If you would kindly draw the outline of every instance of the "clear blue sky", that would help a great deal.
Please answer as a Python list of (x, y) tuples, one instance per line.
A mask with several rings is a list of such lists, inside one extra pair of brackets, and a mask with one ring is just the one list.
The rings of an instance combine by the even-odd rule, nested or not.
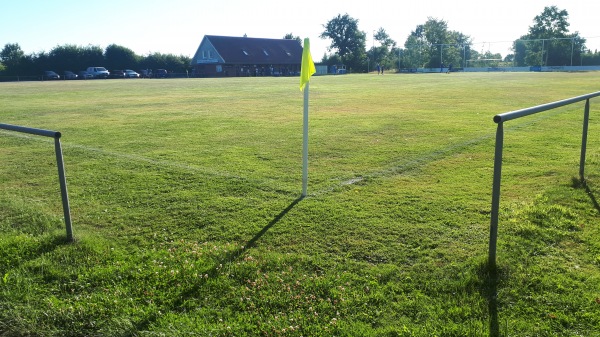
[(218, 35), (281, 38), (287, 33), (311, 39), (312, 55), (315, 60), (320, 60), (331, 41), (318, 38), (325, 23), (339, 14), (348, 14), (359, 21), (359, 29), (367, 33), (367, 47), (372, 45), (373, 31), (383, 28), (401, 47), (409, 33), (430, 17), (446, 20), (449, 30), (456, 30), (472, 37), (475, 50), (498, 52), (506, 56), (512, 41), (527, 33), (534, 17), (542, 12), (545, 6), (554, 5), (569, 12), (570, 32), (578, 31), (586, 39), (588, 48), (600, 50), (600, 1), (584, 0), (507, 0), (490, 2), (470, 0), (389, 1), (355, 1), (307, 0), (303, 1), (269, 0), (254, 1), (238, 0), (205, 1), (199, 0), (13, 0), (0, 0), (1, 15), (0, 26), (0, 49), (7, 43), (18, 43), (26, 54), (49, 50), (58, 45), (73, 44), (82, 46), (93, 45), (103, 48), (113, 43), (129, 48), (141, 55), (157, 52), (193, 56), (204, 35)]

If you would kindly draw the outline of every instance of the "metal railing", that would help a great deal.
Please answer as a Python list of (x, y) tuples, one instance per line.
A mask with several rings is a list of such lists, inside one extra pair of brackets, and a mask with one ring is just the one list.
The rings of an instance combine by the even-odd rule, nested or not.
[(494, 171), (491, 214), (489, 250), (488, 262), (489, 266), (495, 268), (496, 264), (496, 252), (498, 225), (500, 194), (502, 163), (503, 143), (504, 139), (503, 123), (515, 119), (564, 106), (586, 100), (584, 112), (579, 175), (581, 182), (585, 182), (584, 174), (586, 153), (586, 149), (589, 119), (590, 99), (595, 97), (600, 96), (600, 91), (597, 92), (571, 98), (551, 103), (514, 111), (496, 115), (493, 119), (497, 125), (494, 165)]
[(52, 131), (25, 127), (7, 124), (0, 124), (0, 129), (19, 132), (54, 138), (55, 142), (55, 151), (60, 185), (62, 202), (67, 236), (67, 240), (71, 242), (74, 240), (73, 236), (68, 195), (62, 150), (60, 141), (61, 133), (56, 131)]

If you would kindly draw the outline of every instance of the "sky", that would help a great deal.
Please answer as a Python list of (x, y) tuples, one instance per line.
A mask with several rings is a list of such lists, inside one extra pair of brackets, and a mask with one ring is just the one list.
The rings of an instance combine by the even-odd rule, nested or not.
[(426, 22), (429, 17), (446, 21), (449, 29), (472, 37), (473, 49), (481, 52), (490, 51), (507, 56), (512, 42), (528, 32), (535, 16), (541, 14), (545, 6), (555, 6), (568, 12), (569, 32), (577, 32), (587, 40), (586, 46), (592, 50), (600, 50), (600, 26), (597, 22), (600, 15), (600, 1), (584, 0), (508, 0), (489, 2), (473, 0), (433, 0), (389, 1), (321, 0), (290, 1), (286, 0), (222, 0), (216, 1), (195, 0), (0, 0), (0, 49), (8, 43), (18, 43), (26, 54), (48, 52), (57, 46), (69, 45), (106, 47), (113, 43), (130, 49), (140, 56), (158, 52), (193, 57), (204, 35), (243, 36), (263, 38), (282, 38), (289, 33), (302, 38), (310, 37), (312, 58), (320, 61), (332, 41), (319, 38), (326, 23), (341, 13), (358, 20), (358, 28), (367, 35), (367, 49), (378, 44), (373, 39), (373, 33), (382, 28), (402, 47), (407, 37), (417, 26)]

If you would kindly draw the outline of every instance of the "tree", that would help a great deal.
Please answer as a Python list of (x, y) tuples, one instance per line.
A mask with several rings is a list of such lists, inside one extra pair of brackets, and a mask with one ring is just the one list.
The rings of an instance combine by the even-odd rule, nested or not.
[[(87, 53), (86, 48), (75, 45), (68, 45), (58, 46), (52, 49), (48, 54), (42, 53), (37, 56), (36, 62), (41, 67), (61, 72), (67, 70), (75, 71), (82, 70), (96, 63), (88, 64), (84, 58)], [(101, 51), (98, 49), (99, 55), (97, 56), (102, 56)], [(42, 63), (46, 64), (41, 65)]]
[(104, 54), (106, 65), (109, 69), (126, 69), (137, 68), (139, 63), (140, 57), (135, 54), (131, 49), (121, 46), (114, 44), (110, 44), (105, 50)]
[(5, 69), (5, 73), (8, 75), (17, 75), (24, 70), (23, 65), (25, 61), (25, 55), (18, 43), (11, 44), (6, 44), (0, 53), (0, 62), (4, 65)]
[(153, 53), (147, 56), (143, 57), (140, 62), (140, 66), (144, 69), (164, 69), (175, 72), (180, 73), (184, 73), (188, 70), (191, 59), (185, 56), (176, 56), (172, 54)]
[(324, 25), (325, 30), (321, 33), (320, 38), (325, 39), (331, 39), (331, 44), (328, 50), (330, 51), (335, 49), (345, 65), (355, 71), (359, 71), (365, 69), (367, 57), (365, 52), (366, 40), (366, 34), (358, 29), (358, 20), (352, 18), (347, 14), (343, 15), (339, 15), (328, 22)]
[[(395, 49), (397, 43), (392, 39), (391, 39), (387, 33), (384, 28), (380, 28), (375, 35), (374, 33), (374, 40), (378, 42), (381, 45), (375, 48), (374, 45), (368, 53), (369, 58), (372, 60), (374, 65), (379, 64), (380, 65), (387, 69), (394, 68), (397, 64), (398, 50)], [(370, 68), (372, 69), (376, 67), (374, 66)]]
[(301, 44), (302, 44), (302, 40), (299, 36), (295, 36), (291, 33), (289, 33), (284, 36), (284, 39), (291, 40), (296, 40)]
[(576, 60), (581, 60), (581, 54), (585, 49), (585, 39), (579, 36), (578, 32), (569, 35), (568, 12), (555, 6), (544, 7), (543, 12), (535, 17), (533, 21), (533, 25), (529, 27), (528, 34), (513, 42), (513, 51), (515, 54), (515, 62), (520, 66), (531, 65), (543, 65), (556, 66), (571, 65)]
[(470, 47), (471, 41), (470, 37), (462, 33), (455, 31), (449, 31), (447, 25), (446, 21), (429, 17), (426, 23), (418, 26), (410, 34), (405, 42), (404, 59), (405, 65), (412, 68), (422, 67), (435, 68), (439, 67), (443, 64), (447, 65), (452, 64), (456, 66), (464, 65), (470, 55), (471, 51)]
[(379, 28), (379, 29), (375, 35), (374, 34), (374, 39), (378, 42), (383, 46), (387, 48), (392, 48), (396, 46), (396, 42), (392, 39), (390, 37), (387, 33), (384, 28)]

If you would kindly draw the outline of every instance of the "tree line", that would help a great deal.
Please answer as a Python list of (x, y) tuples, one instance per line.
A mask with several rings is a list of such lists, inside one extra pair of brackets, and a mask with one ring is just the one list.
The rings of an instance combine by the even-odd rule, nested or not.
[[(600, 53), (586, 48), (586, 39), (580, 36), (578, 32), (569, 33), (568, 12), (553, 6), (544, 8), (541, 14), (537, 15), (526, 33), (512, 43), (512, 53), (503, 58), (500, 53), (474, 51), (471, 37), (461, 32), (449, 30), (447, 21), (429, 17), (424, 24), (417, 25), (405, 40), (403, 47), (399, 47), (383, 27), (373, 32), (373, 37), (378, 45), (373, 44), (368, 50), (366, 44), (367, 34), (358, 28), (358, 21), (347, 14), (337, 16), (326, 23), (320, 37), (331, 41), (328, 51), (333, 53), (323, 55), (321, 62), (328, 65), (345, 65), (351, 72), (365, 72), (374, 70), (378, 65), (386, 69), (437, 68), (452, 65), (456, 68), (484, 66), (492, 67), (505, 66), (545, 66), (600, 65)], [(90, 66), (103, 66), (109, 69), (165, 69), (178, 73), (186, 73), (190, 68), (191, 57), (156, 53), (145, 56), (136, 55), (131, 49), (114, 44), (108, 46), (104, 50), (97, 46), (84, 47), (73, 45), (57, 46), (49, 52), (43, 52), (26, 55), (17, 43), (6, 44), (0, 52), (0, 76), (38, 76), (43, 70), (54, 70), (60, 72), (67, 70), (76, 71), (85, 69)], [(301, 40), (292, 34), (287, 34), (284, 38)]]
[(0, 76), (39, 76), (44, 70), (53, 70), (59, 72), (68, 70), (77, 72), (91, 66), (102, 66), (108, 69), (165, 69), (177, 73), (185, 73), (189, 70), (191, 58), (169, 54), (153, 53), (146, 56), (137, 55), (130, 49), (113, 43), (104, 49), (97, 46), (85, 46), (69, 45), (57, 46), (50, 51), (31, 54), (25, 54), (18, 43), (9, 43), (4, 46), (0, 53)]
[(405, 40), (403, 47), (398, 47), (396, 43), (382, 27), (372, 36), (379, 46), (374, 45), (367, 49), (366, 42), (366, 33), (358, 28), (358, 21), (347, 14), (337, 16), (326, 23), (320, 37), (332, 41), (327, 50), (334, 53), (323, 55), (322, 62), (329, 65), (343, 64), (354, 72), (372, 71), (379, 65), (389, 69), (438, 68), (452, 64), (455, 68), (485, 66), (491, 67), (506, 66), (559, 66), (582, 65), (600, 65), (600, 52), (587, 49), (585, 45), (586, 39), (580, 36), (578, 32), (569, 33), (568, 11), (549, 6), (533, 19), (533, 25), (528, 28), (528, 32), (513, 42), (512, 53), (503, 58), (501, 54), (488, 51), (480, 52), (473, 49), (471, 37), (461, 32), (449, 30), (446, 21), (429, 17), (424, 24), (417, 25)]

